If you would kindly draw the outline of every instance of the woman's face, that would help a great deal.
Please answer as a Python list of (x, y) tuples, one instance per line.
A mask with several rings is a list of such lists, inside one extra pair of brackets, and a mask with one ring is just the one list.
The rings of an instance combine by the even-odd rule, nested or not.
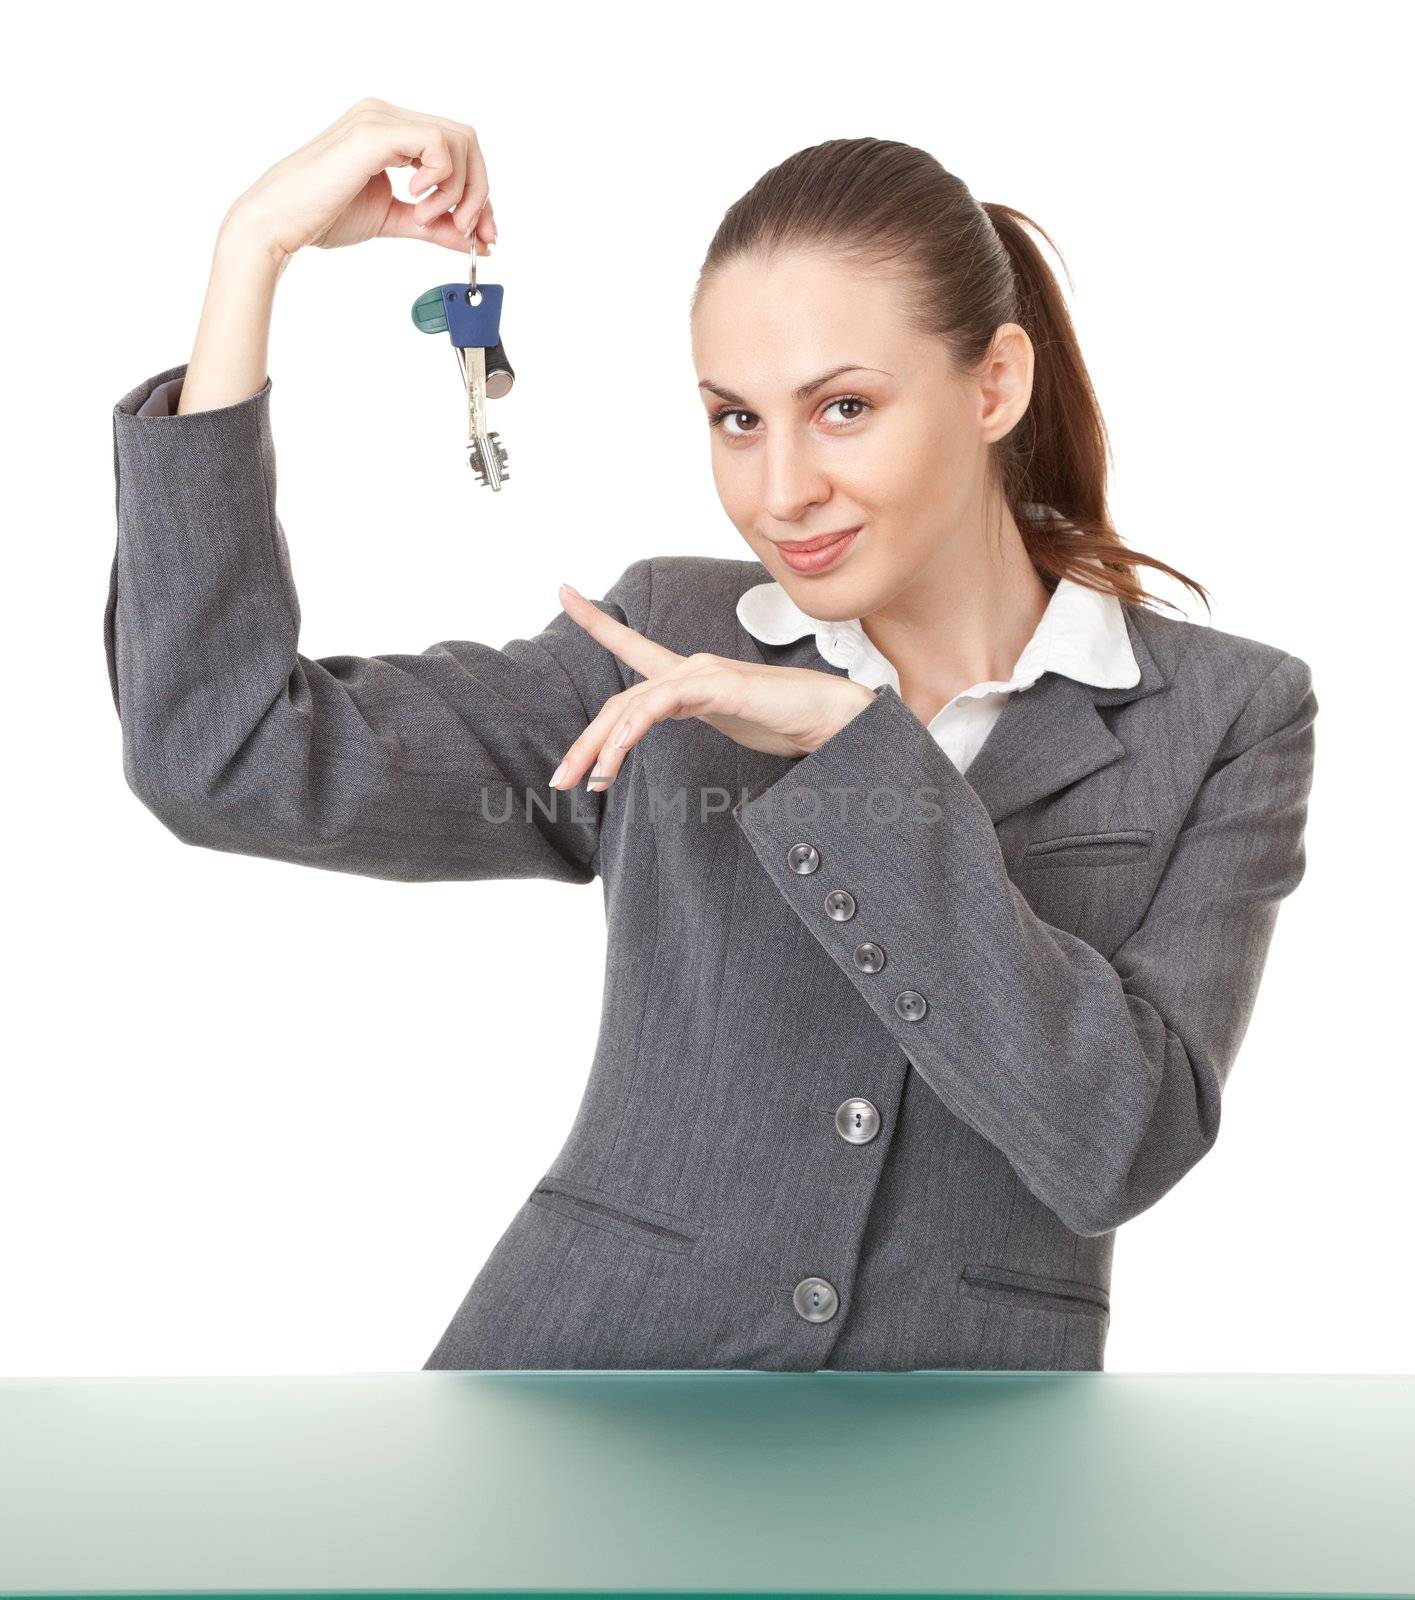
[[(839, 259), (815, 251), (739, 258), (713, 274), (700, 295), (692, 326), (693, 355), (710, 430), (715, 485), (727, 514), (759, 560), (808, 614), (827, 621), (865, 615), (889, 602), (934, 562), (943, 574), (958, 555), (949, 543), (980, 524), (987, 495), (987, 446), (1015, 425), (1030, 392), (1030, 344), (1002, 341), (1010, 356), (1000, 395), (994, 382), (957, 376), (941, 341), (922, 337), (904, 321), (897, 282), (885, 276), (852, 275)], [(800, 571), (786, 558), (785, 543), (859, 527), (827, 567)]]

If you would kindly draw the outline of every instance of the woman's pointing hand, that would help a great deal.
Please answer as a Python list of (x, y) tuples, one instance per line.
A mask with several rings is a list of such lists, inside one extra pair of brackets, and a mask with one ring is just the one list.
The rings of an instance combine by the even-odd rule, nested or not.
[(814, 751), (870, 703), (874, 695), (866, 686), (819, 671), (757, 664), (701, 652), (684, 657), (609, 616), (566, 584), (559, 595), (569, 617), (645, 680), (611, 697), (570, 747), (549, 783), (558, 790), (572, 787), (591, 772), (590, 789), (602, 789), (614, 780), (627, 754), (656, 722), (696, 717), (747, 748), (797, 757)]

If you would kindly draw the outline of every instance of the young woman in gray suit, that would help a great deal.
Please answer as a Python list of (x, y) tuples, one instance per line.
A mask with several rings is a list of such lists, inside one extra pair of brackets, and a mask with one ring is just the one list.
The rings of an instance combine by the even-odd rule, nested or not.
[[(114, 407), (118, 534), (105, 630), (127, 782), (188, 844), (405, 881), (531, 877), (602, 883), (609, 932), (605, 1006), (582, 1106), (561, 1152), (510, 1221), (426, 1363), (427, 1367), (1102, 1368), (1115, 1229), (1159, 1200), (1215, 1143), (1223, 1090), (1251, 1014), (1280, 902), (1301, 880), (1316, 706), (1308, 664), (1281, 648), (1162, 614), (1136, 581), (1140, 564), (1189, 578), (1121, 543), (1106, 514), (1104, 427), (1057, 284), (1017, 212), (985, 204), (922, 150), (866, 137), (800, 150), (730, 207), (702, 264), (691, 331), (717, 489), (750, 557), (638, 559), (596, 604), (574, 593), (535, 638), (434, 644), (422, 653), (312, 659), (298, 652), (299, 608), (275, 495), (266, 352), (272, 294), (294, 252), (393, 235), (484, 252), (497, 233), (475, 132), (465, 124), (364, 100), (239, 197), (224, 219), (192, 361), (141, 383)], [(385, 169), (412, 163), (420, 200), (394, 199)]]

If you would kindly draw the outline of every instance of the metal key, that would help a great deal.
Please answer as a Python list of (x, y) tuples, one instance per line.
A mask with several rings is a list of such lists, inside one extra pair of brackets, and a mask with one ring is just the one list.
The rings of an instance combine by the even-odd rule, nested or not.
[[(469, 440), (468, 445), (468, 462), (483, 485), (499, 491), (503, 481), (509, 480), (507, 452), (494, 431), (489, 431), (486, 422), (487, 351), (484, 346), (457, 347), (467, 391)], [(480, 298), (476, 280), (476, 240), (474, 236), (469, 254), (468, 304), (476, 304)]]
[(486, 352), (484, 348), (473, 346), (458, 350), (466, 387), (468, 410), (468, 461), (483, 485), (489, 484), (495, 491), (508, 479), (506, 451), (495, 432), (487, 429), (485, 412)]

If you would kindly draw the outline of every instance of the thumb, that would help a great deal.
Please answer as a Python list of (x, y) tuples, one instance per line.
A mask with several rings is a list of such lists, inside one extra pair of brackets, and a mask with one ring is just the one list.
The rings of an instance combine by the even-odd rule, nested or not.
[(380, 231), (380, 237), (411, 238), (444, 246), (461, 254), (469, 254), (471, 244), (476, 243), (479, 256), (489, 254), (489, 246), (474, 233), (472, 241), (462, 233), (453, 220), (452, 211), (441, 212), (422, 228), (413, 220), (416, 205), (393, 198)]

